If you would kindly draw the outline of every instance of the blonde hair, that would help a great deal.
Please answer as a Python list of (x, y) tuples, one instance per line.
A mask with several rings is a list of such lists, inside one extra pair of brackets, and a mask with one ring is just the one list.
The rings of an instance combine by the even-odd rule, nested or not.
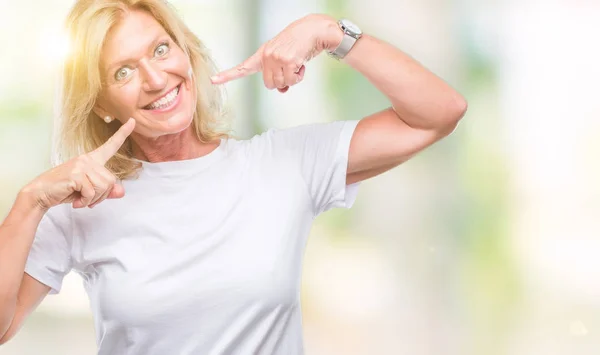
[[(77, 0), (66, 20), (66, 28), (70, 37), (71, 50), (64, 63), (62, 79), (60, 110), (57, 128), (55, 157), (59, 163), (96, 149), (108, 140), (121, 125), (117, 120), (108, 125), (92, 111), (103, 84), (100, 69), (100, 61), (101, 51), (108, 32), (114, 26), (131, 10), (142, 10), (153, 16), (163, 27), (177, 45), (188, 55), (192, 68), (198, 98), (192, 124), (195, 134), (201, 142), (210, 142), (218, 138), (229, 137), (229, 132), (224, 129), (222, 94), (221, 89), (211, 84), (209, 77), (218, 71), (204, 44), (187, 27), (168, 3), (162, 0)], [(121, 179), (132, 177), (142, 165), (132, 157), (132, 141), (129, 139), (106, 165), (107, 169)]]

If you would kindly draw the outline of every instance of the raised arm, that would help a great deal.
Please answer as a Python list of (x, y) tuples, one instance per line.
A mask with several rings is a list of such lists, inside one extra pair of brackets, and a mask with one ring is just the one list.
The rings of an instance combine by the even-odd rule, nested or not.
[[(400, 50), (391, 45), (369, 35), (363, 35), (343, 61), (362, 74), (378, 89), (389, 98), (392, 107), (367, 117), (359, 123), (353, 136), (350, 148), (348, 174), (348, 184), (377, 175), (398, 165), (452, 132), (467, 110), (466, 100), (457, 92), (442, 80)], [(339, 31), (332, 30), (332, 37), (339, 36)]]
[(21, 190), (9, 214), (0, 226), (0, 344), (5, 343), (15, 335), (28, 315), (34, 310), (48, 293), (50, 288), (25, 273), (25, 266), (38, 228), (43, 217), (50, 208), (63, 203), (72, 203), (74, 208), (92, 207), (107, 198), (120, 198), (124, 196), (124, 188), (116, 183), (116, 178), (103, 166), (116, 153), (135, 127), (135, 121), (132, 119), (121, 127), (106, 143), (94, 151), (71, 160), (42, 174)]
[[(467, 109), (466, 100), (446, 83), (400, 50), (366, 33), (356, 43), (343, 61), (362, 74), (391, 101), (391, 107), (364, 118), (358, 125), (352, 139), (350, 149), (347, 183), (357, 182), (379, 174), (400, 164), (453, 131)], [(214, 84), (220, 84), (261, 71), (267, 89), (277, 89), (282, 93), (303, 80), (306, 63), (324, 50), (333, 51), (341, 42), (344, 35), (336, 20), (326, 15), (312, 14), (293, 22), (274, 38), (261, 46), (255, 54), (236, 67), (225, 71), (212, 78)]]

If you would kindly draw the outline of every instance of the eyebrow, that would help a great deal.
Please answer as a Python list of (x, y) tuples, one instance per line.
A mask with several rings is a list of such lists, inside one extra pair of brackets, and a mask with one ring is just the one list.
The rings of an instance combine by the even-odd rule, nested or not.
[[(120, 59), (107, 66), (106, 72), (110, 75), (113, 70), (119, 68), (121, 68), (124, 64), (135, 61), (135, 57), (128, 57), (130, 58), (126, 58)], [(146, 48), (149, 49), (149, 48), (153, 48), (166, 36), (163, 34), (159, 34), (161, 35), (158, 35), (148, 44)]]

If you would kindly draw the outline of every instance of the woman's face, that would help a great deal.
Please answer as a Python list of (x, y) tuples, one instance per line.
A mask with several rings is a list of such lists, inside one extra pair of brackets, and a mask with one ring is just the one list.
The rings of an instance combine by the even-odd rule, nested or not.
[(196, 103), (196, 91), (192, 82), (189, 58), (173, 41), (162, 26), (148, 13), (141, 11), (132, 11), (127, 14), (118, 25), (109, 32), (101, 54), (101, 74), (105, 83), (98, 99), (95, 111), (100, 117), (109, 116), (125, 122), (132, 116), (136, 121), (136, 133), (152, 138), (180, 132), (186, 129), (192, 121)]

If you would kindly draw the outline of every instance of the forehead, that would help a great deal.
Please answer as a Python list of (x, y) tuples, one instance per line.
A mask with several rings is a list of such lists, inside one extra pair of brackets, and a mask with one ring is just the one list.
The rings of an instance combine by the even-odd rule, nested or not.
[(126, 12), (121, 19), (108, 33), (102, 49), (101, 60), (104, 67), (109, 67), (117, 62), (141, 55), (145, 54), (147, 50), (147, 46), (156, 38), (167, 34), (165, 30), (159, 22), (151, 15), (145, 11), (136, 10)]

